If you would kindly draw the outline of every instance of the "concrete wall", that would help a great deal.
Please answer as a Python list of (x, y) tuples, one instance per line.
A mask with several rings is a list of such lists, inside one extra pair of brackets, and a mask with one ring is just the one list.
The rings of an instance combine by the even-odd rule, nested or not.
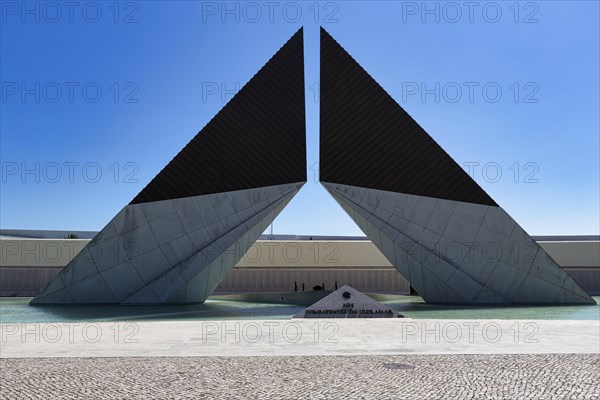
[[(221, 283), (216, 292), (273, 292), (294, 290), (294, 281), (301, 287), (303, 282), (307, 291), (315, 285), (325, 284), (328, 289), (333, 287), (335, 280), (340, 284), (348, 284), (361, 291), (385, 293), (408, 293), (410, 288), (407, 282), (370, 241), (360, 240), (296, 240), (292, 241), (268, 240), (255, 243), (226, 279)], [(35, 296), (90, 240), (66, 239), (0, 239), (0, 296)], [(539, 244), (591, 295), (600, 294), (600, 241), (546, 241)]]
[(42, 290), (46, 285), (90, 240), (83, 239), (0, 239), (0, 296), (34, 296)]

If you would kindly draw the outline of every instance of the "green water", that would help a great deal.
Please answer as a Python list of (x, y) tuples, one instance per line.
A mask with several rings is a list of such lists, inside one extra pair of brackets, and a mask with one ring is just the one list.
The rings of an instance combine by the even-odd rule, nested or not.
[[(29, 306), (30, 297), (10, 298), (0, 298), (0, 323), (29, 322), (60, 322), (117, 321), (194, 320), (251, 319), (288, 319), (306, 307), (282, 304), (270, 304), (210, 299), (203, 304), (191, 305), (157, 306), (117, 306), (113, 305), (93, 306)], [(551, 320), (600, 320), (600, 305), (574, 306), (536, 306), (496, 307), (450, 306), (431, 305), (426, 303), (418, 296), (386, 296), (382, 303), (410, 318), (419, 319), (502, 319)], [(600, 303), (600, 297), (594, 297), (597, 303)]]
[(136, 306), (101, 305), (73, 306), (29, 306), (30, 298), (5, 298), (0, 298), (0, 323), (13, 322), (66, 322), (119, 321), (192, 320), (252, 319), (288, 319), (302, 310), (303, 306), (252, 303), (235, 301), (214, 300), (208, 299), (204, 304), (182, 305)]
[(380, 301), (389, 307), (400, 312), (407, 317), (418, 319), (511, 319), (534, 320), (600, 320), (600, 297), (593, 297), (597, 304), (593, 305), (561, 306), (470, 306), (444, 305), (434, 305), (425, 303), (419, 296), (398, 296), (398, 299)]

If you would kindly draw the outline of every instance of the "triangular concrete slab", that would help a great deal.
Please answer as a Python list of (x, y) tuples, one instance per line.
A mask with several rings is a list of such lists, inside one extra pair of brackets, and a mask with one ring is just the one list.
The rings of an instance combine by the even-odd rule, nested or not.
[[(569, 276), (565, 272), (501, 207), (467, 203), (444, 199), (435, 199), (402, 193), (397, 193), (323, 182), (323, 185), (385, 256), (427, 302), (457, 304), (592, 304), (593, 300), (572, 280), (568, 280), (575, 297), (560, 291)], [(530, 260), (525, 272), (523, 256), (513, 261), (508, 255), (515, 250), (509, 239), (517, 230), (521, 239), (516, 243), (519, 250), (535, 251), (535, 261)], [(490, 248), (498, 250), (494, 258), (485, 251)], [(408, 214), (401, 211), (407, 205), (412, 211)], [(381, 207), (383, 197), (386, 203)]]
[(370, 297), (347, 285), (344, 285), (337, 290), (310, 306), (295, 316), (293, 318), (387, 318), (402, 317), (402, 315), (388, 307), (378, 302)]

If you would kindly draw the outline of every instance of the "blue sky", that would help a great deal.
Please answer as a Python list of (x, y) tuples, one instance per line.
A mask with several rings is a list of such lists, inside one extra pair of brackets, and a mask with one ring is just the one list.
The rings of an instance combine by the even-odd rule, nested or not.
[[(599, 86), (599, 3), (595, 1), (474, 2), (470, 9), (464, 2), (286, 2), (77, 2), (70, 8), (62, 3), (2, 1), (0, 114), (2, 177), (0, 227), (14, 229), (99, 230), (152, 179), (155, 174), (221, 109), (237, 85), (244, 85), (298, 28), (305, 26), (308, 167), (318, 162), (318, 25), (324, 26), (344, 47), (465, 169), (474, 166), (474, 179), (531, 234), (599, 234)], [(356, 235), (362, 233), (315, 180), (311, 168), (308, 183), (275, 221), (274, 233)], [(219, 86), (217, 94), (207, 92)]]

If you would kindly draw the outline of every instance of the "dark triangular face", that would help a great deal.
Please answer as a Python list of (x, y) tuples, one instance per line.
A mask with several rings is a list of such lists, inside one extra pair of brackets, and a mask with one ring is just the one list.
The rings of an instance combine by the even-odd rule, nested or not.
[(468, 175), (325, 30), (321, 29), (321, 55), (320, 144), (320, 181), (411, 194), (488, 205), (497, 205)]
[(216, 193), (306, 181), (306, 152), (303, 36), (301, 28), (237, 94), (175, 157), (133, 200), (132, 204)]

